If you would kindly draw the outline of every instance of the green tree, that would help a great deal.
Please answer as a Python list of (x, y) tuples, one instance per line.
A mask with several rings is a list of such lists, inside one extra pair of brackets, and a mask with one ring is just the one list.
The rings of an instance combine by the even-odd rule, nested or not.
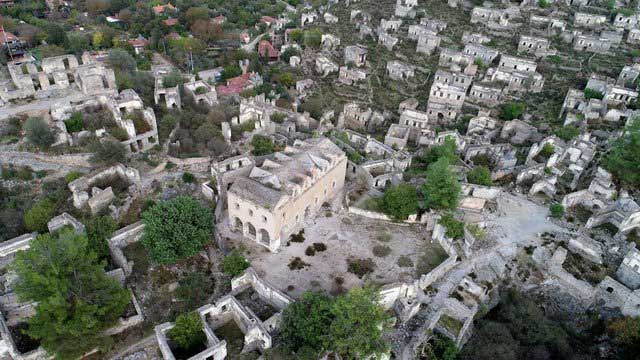
[(640, 117), (635, 117), (632, 122), (625, 130), (621, 137), (615, 140), (609, 152), (605, 154), (602, 163), (605, 169), (612, 173), (623, 185), (630, 186), (638, 186), (640, 183)]
[(44, 232), (47, 231), (47, 223), (56, 213), (55, 209), (55, 205), (51, 200), (46, 199), (38, 202), (32, 206), (29, 210), (25, 212), (24, 217), (24, 223), (26, 228), (30, 231)]
[(407, 219), (409, 215), (415, 214), (418, 210), (419, 206), (417, 192), (415, 187), (409, 184), (400, 184), (387, 189), (384, 193), (382, 200), (384, 211), (395, 219), (398, 220), (403, 220)]
[(464, 223), (458, 220), (449, 212), (443, 214), (438, 221), (439, 224), (445, 227), (446, 230), (445, 235), (452, 239), (462, 239), (464, 236)]
[(191, 197), (187, 196), (180, 196), (171, 200), (158, 203), (142, 213), (142, 220), (145, 226), (142, 242), (150, 256), (155, 262), (162, 264), (169, 264), (174, 263), (183, 258), (194, 255), (202, 249), (204, 245), (210, 241), (213, 230), (213, 217), (210, 209), (204, 207)]
[(251, 141), (252, 150), (252, 154), (256, 156), (260, 156), (267, 155), (273, 153), (276, 149), (275, 145), (271, 139), (265, 136), (259, 135), (254, 135)]
[(75, 32), (67, 33), (65, 44), (65, 48), (68, 53), (72, 53), (78, 55), (82, 54), (85, 51), (91, 48), (88, 38), (83, 34)]
[(224, 273), (234, 277), (241, 275), (251, 264), (239, 251), (235, 250), (224, 257), (221, 263), (222, 270)]
[(230, 79), (238, 76), (242, 74), (242, 70), (238, 65), (234, 64), (229, 64), (225, 66), (224, 66), (223, 70), (221, 74), (221, 79), (224, 80)]
[(117, 228), (117, 225), (111, 216), (99, 216), (92, 218), (85, 224), (89, 248), (94, 251), (99, 259), (106, 259), (109, 255), (108, 240)]
[(130, 72), (134, 71), (136, 68), (136, 61), (134, 57), (128, 52), (122, 48), (114, 48), (109, 51), (108, 56), (108, 62), (110, 66), (116, 70)]
[(455, 164), (458, 159), (456, 152), (457, 148), (454, 137), (448, 136), (441, 145), (432, 146), (423, 153), (419, 160), (423, 165), (427, 166), (437, 161), (441, 158), (446, 158), (449, 164)]
[(499, 114), (499, 118), (503, 120), (512, 120), (518, 118), (523, 115), (526, 109), (526, 104), (517, 102), (508, 103), (503, 105)]
[(467, 179), (469, 183), (487, 186), (491, 186), (493, 183), (492, 179), (491, 172), (488, 167), (484, 166), (475, 166), (467, 175)]
[(585, 88), (584, 93), (585, 99), (589, 100), (590, 99), (597, 99), (602, 100), (604, 96), (605, 95), (601, 92), (593, 89), (587, 88)]
[(303, 40), (304, 36), (304, 32), (302, 30), (298, 29), (294, 29), (289, 33), (289, 37), (292, 42), (299, 43)]
[(72, 113), (71, 117), (67, 120), (64, 121), (67, 131), (71, 133), (75, 133), (83, 130), (84, 129), (82, 112), (77, 111)]
[(336, 298), (331, 310), (333, 318), (329, 330), (326, 348), (336, 352), (349, 359), (358, 359), (381, 353), (387, 350), (387, 345), (382, 338), (383, 326), (388, 318), (384, 310), (377, 302), (377, 292), (370, 287), (360, 288), (351, 288), (345, 295)]
[(117, 163), (121, 163), (126, 161), (126, 156), (127, 152), (125, 146), (119, 142), (107, 140), (108, 141), (100, 141), (96, 142), (89, 147), (92, 152), (91, 161), (97, 163), (101, 164), (106, 165)]
[(555, 128), (554, 134), (564, 141), (569, 141), (571, 140), (580, 134), (580, 130), (575, 126), (571, 125), (567, 125), (567, 126), (560, 127), (556, 129)]
[(66, 41), (66, 34), (64, 30), (60, 25), (52, 23), (48, 23), (45, 27), (45, 31), (47, 35), (47, 43), (55, 45), (64, 45)]
[(191, 312), (179, 315), (176, 319), (174, 327), (168, 331), (168, 337), (178, 345), (182, 349), (187, 350), (191, 350), (204, 343), (206, 339), (203, 329), (203, 325), (200, 317), (197, 312)]
[(38, 117), (29, 117), (25, 123), (23, 129), (25, 132), (26, 137), (29, 142), (38, 147), (44, 149), (49, 148), (55, 141), (55, 136), (53, 132), (46, 122), (42, 118)]
[(298, 352), (302, 349), (309, 349), (316, 355), (322, 352), (325, 348), (326, 335), (329, 328), (334, 317), (332, 313), (333, 299), (325, 294), (317, 292), (305, 291), (299, 301), (292, 303), (284, 309), (282, 316), (281, 331), (283, 344), (289, 351)]
[(447, 209), (452, 210), (456, 208), (458, 204), (461, 186), (457, 177), (449, 168), (449, 161), (445, 158), (441, 158), (429, 166), (426, 175), (426, 182), (422, 189), (425, 200), (425, 205), (430, 208), (439, 209)]
[(114, 324), (123, 313), (126, 306), (130, 299), (129, 294), (115, 279), (107, 276), (95, 253), (89, 248), (86, 236), (77, 234), (71, 229), (65, 229), (55, 235), (47, 234), (40, 235), (32, 241), (28, 250), (18, 252), (12, 267), (18, 276), (13, 286), (21, 301), (33, 301), (37, 303), (35, 316), (29, 317), (27, 335), (40, 340), (43, 348), (60, 359), (72, 359), (77, 358), (100, 343), (103, 331)]
[(316, 29), (312, 29), (314, 30), (309, 30), (304, 32), (304, 43), (305, 47), (315, 48), (319, 47), (321, 43), (322, 33), (318, 30)]

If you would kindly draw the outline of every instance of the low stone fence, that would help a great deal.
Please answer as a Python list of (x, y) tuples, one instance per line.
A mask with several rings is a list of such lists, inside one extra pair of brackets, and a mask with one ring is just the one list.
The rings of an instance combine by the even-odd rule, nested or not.
[(127, 246), (140, 240), (144, 229), (144, 224), (140, 221), (116, 231), (108, 241), (108, 244), (112, 258), (115, 264), (121, 268), (127, 276), (131, 274), (133, 263), (128, 261), (124, 254), (122, 249)]
[(168, 160), (180, 168), (188, 168), (195, 172), (204, 172), (209, 173), (212, 160), (210, 157), (199, 157), (187, 158), (183, 159), (170, 156), (166, 156)]

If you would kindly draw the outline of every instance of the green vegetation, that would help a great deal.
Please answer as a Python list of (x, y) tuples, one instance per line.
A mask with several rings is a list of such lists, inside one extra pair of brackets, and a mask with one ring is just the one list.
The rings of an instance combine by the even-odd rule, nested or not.
[(602, 100), (604, 96), (604, 94), (596, 90), (591, 89), (589, 88), (585, 88), (584, 93), (584, 95), (587, 100), (592, 99), (597, 99)]
[(195, 181), (195, 177), (192, 173), (186, 172), (185, 171), (182, 175), (182, 178), (183, 182), (188, 183), (194, 183)]
[(274, 153), (276, 151), (276, 147), (272, 140), (268, 137), (261, 135), (254, 135), (251, 141), (252, 150), (252, 154), (256, 156), (262, 156)]
[(204, 343), (206, 339), (203, 329), (201, 318), (197, 312), (191, 312), (179, 315), (176, 319), (174, 327), (168, 331), (167, 336), (180, 348), (187, 351), (196, 348)]
[(85, 224), (89, 248), (94, 251), (99, 259), (105, 259), (109, 257), (108, 239), (110, 238), (113, 233), (118, 227), (116, 223), (111, 216), (98, 216), (91, 219)]
[(48, 199), (44, 199), (34, 204), (29, 210), (25, 212), (24, 217), (24, 224), (28, 231), (47, 232), (47, 224), (50, 219), (55, 216), (56, 211), (54, 203)]
[(213, 222), (211, 210), (204, 207), (191, 197), (185, 196), (180, 196), (171, 200), (158, 203), (142, 213), (142, 220), (145, 225), (144, 233), (141, 240), (152, 260), (157, 263), (164, 264), (172, 264), (183, 258), (194, 255), (202, 249), (211, 239), (213, 228)]
[(517, 119), (525, 113), (526, 109), (526, 104), (517, 102), (513, 102), (502, 105), (500, 113), (499, 118), (503, 120), (510, 120)]
[(488, 167), (484, 166), (475, 166), (467, 175), (467, 179), (469, 183), (487, 186), (493, 185), (493, 181), (491, 176), (491, 172)]
[(563, 206), (559, 203), (552, 203), (549, 208), (551, 216), (554, 218), (561, 218), (564, 216), (565, 210)]
[(29, 249), (17, 253), (12, 267), (16, 272), (18, 278), (12, 286), (22, 301), (33, 301), (37, 303), (35, 315), (29, 318), (26, 332), (30, 337), (40, 340), (42, 347), (60, 359), (70, 359), (77, 358), (100, 343), (103, 331), (114, 324), (122, 314), (129, 300), (129, 293), (113, 278), (108, 277), (104, 271), (104, 264), (99, 263), (96, 254), (89, 246), (86, 236), (77, 234), (71, 229), (66, 229), (54, 235), (49, 234), (39, 235), (30, 245)]
[(464, 229), (465, 225), (463, 222), (459, 221), (454, 217), (452, 213), (446, 212), (438, 221), (438, 223), (446, 228), (445, 235), (450, 238), (455, 240), (464, 238)]
[(346, 294), (333, 298), (320, 293), (310, 292), (305, 292), (300, 300), (289, 305), (283, 312), (281, 331), (284, 346), (290, 351), (296, 352), (297, 358), (302, 358), (303, 354), (308, 354), (306, 358), (314, 358), (327, 351), (333, 351), (348, 359), (363, 358), (373, 354), (379, 354), (387, 350), (387, 346), (381, 337), (384, 323), (387, 319), (385, 312), (376, 302), (377, 293), (373, 288), (352, 288)]
[(78, 112), (74, 112), (69, 119), (65, 120), (64, 123), (68, 132), (73, 133), (79, 132), (83, 130), (84, 129), (82, 113)]
[(162, 79), (162, 83), (163, 87), (168, 88), (170, 88), (178, 86), (183, 84), (184, 80), (182, 77), (181, 73), (176, 69), (175, 68), (172, 72), (167, 75)]
[(55, 137), (54, 133), (48, 125), (42, 118), (38, 117), (30, 117), (25, 123), (23, 129), (25, 133), (27, 140), (32, 144), (42, 149), (48, 149), (55, 141)]
[(449, 161), (445, 158), (441, 158), (430, 166), (427, 171), (426, 182), (422, 190), (425, 200), (425, 204), (428, 208), (441, 209), (446, 209), (450, 210), (455, 209), (458, 205), (461, 188), (457, 175), (449, 169)]
[(580, 129), (575, 126), (571, 125), (567, 125), (567, 126), (560, 127), (554, 130), (554, 134), (564, 141), (569, 141), (576, 137), (580, 134)]
[(90, 161), (96, 163), (103, 165), (109, 165), (117, 163), (122, 163), (126, 161), (126, 157), (127, 153), (126, 147), (122, 143), (115, 141), (108, 140), (106, 141), (98, 141), (92, 144), (90, 147), (92, 154)]
[(229, 254), (225, 256), (221, 263), (221, 268), (224, 273), (234, 277), (241, 275), (246, 269), (250, 267), (250, 263), (238, 250), (232, 250)]
[(397, 220), (406, 220), (408, 216), (417, 213), (419, 207), (417, 191), (413, 185), (407, 184), (399, 184), (386, 190), (382, 198), (382, 208), (385, 213)]
[(605, 169), (610, 172), (624, 185), (630, 187), (634, 187), (640, 185), (640, 118), (636, 117), (632, 122), (625, 130), (622, 136), (614, 141), (612, 146), (609, 152), (605, 154), (602, 160), (602, 164)]

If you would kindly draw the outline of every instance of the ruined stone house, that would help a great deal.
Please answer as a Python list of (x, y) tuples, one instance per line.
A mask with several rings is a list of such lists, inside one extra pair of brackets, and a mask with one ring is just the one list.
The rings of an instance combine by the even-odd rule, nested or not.
[(578, 27), (582, 27), (591, 29), (595, 29), (599, 28), (608, 22), (607, 16), (580, 12), (576, 12), (574, 15), (574, 26)]
[(407, 80), (415, 76), (415, 66), (411, 65), (395, 60), (387, 62), (387, 75), (394, 80)]
[(155, 65), (151, 68), (155, 79), (154, 100), (156, 104), (164, 104), (168, 109), (179, 108), (181, 107), (181, 102), (179, 86), (165, 87), (165, 83), (164, 79), (170, 74), (172, 73), (172, 67), (169, 65)]
[(354, 85), (362, 81), (366, 80), (367, 74), (364, 70), (356, 68), (350, 68), (347, 66), (341, 66), (339, 70), (339, 74), (338, 81), (343, 84), (348, 85)]
[(471, 87), (467, 100), (469, 102), (485, 106), (492, 108), (500, 104), (502, 100), (502, 89), (491, 86), (475, 83)]
[(362, 45), (350, 45), (345, 48), (344, 55), (344, 60), (345, 64), (352, 64), (358, 67), (366, 66), (366, 62), (368, 51), (366, 47)]

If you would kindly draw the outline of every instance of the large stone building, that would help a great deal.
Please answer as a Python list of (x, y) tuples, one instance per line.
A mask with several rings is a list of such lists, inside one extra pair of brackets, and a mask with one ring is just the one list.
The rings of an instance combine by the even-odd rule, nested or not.
[(234, 230), (242, 232), (243, 236), (255, 241), (275, 252), (280, 248), (282, 240), (286, 240), (288, 236), (300, 228), (304, 221), (314, 215), (325, 202), (334, 197), (344, 186), (347, 161), (346, 154), (327, 138), (314, 138), (304, 141), (298, 141), (264, 160), (261, 165), (254, 165), (246, 176), (240, 176), (233, 183), (227, 192), (227, 198), (229, 221)]

